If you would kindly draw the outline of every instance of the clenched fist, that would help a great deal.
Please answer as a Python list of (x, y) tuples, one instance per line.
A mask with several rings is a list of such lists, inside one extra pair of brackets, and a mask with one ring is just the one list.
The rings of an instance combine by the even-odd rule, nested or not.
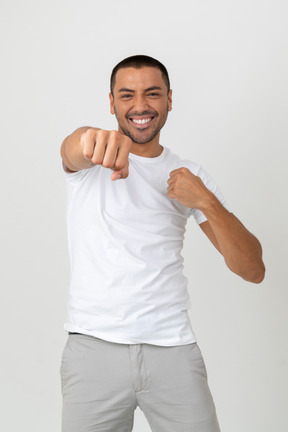
[(189, 208), (195, 208), (200, 210), (205, 208), (208, 202), (215, 200), (215, 196), (208, 190), (200, 178), (201, 177), (195, 176), (188, 168), (182, 167), (181, 168), (171, 171), (167, 182), (168, 184), (167, 193), (168, 197), (176, 200), (185, 206)]
[(114, 171), (111, 177), (112, 181), (120, 178), (127, 178), (129, 173), (129, 163), (128, 158), (130, 149), (132, 142), (130, 138), (116, 131), (110, 131), (94, 128), (90, 128), (81, 135), (80, 143), (82, 148), (84, 159), (91, 161), (91, 165), (101, 165)]

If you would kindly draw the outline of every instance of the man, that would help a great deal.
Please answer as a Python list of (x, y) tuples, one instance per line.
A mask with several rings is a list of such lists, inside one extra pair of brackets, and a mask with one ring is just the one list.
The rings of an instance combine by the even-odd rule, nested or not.
[(126, 432), (133, 430), (134, 409), (139, 405), (154, 432), (215, 432), (219, 430), (214, 404), (208, 387), (205, 365), (190, 324), (188, 312), (190, 305), (186, 279), (182, 273), (183, 264), (181, 254), (186, 222), (189, 216), (193, 215), (203, 231), (223, 256), (228, 267), (247, 281), (259, 283), (263, 280), (265, 271), (260, 243), (225, 206), (224, 199), (214, 181), (197, 164), (180, 158), (159, 142), (160, 132), (172, 107), (172, 93), (166, 68), (155, 59), (145, 56), (133, 56), (122, 61), (114, 69), (111, 76), (110, 107), (118, 122), (118, 131), (108, 131), (91, 127), (81, 127), (64, 140), (61, 151), (67, 182), (67, 219), (71, 274), (68, 319), (64, 328), (70, 333), (63, 354), (61, 368), (63, 403), (63, 432), (103, 431)]

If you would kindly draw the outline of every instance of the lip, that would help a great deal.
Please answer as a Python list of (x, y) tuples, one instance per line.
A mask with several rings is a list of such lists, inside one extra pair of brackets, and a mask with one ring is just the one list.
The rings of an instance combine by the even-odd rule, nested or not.
[[(153, 122), (155, 118), (155, 116), (151, 116), (148, 115), (144, 116), (136, 116), (128, 117), (128, 119), (133, 126), (138, 129), (145, 129), (149, 127)], [(144, 120), (151, 119), (149, 122), (141, 124), (134, 123), (133, 120), (133, 119), (138, 120)]]

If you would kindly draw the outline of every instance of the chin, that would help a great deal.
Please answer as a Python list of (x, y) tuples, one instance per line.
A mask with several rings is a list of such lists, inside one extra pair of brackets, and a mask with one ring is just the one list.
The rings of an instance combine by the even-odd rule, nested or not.
[(152, 134), (149, 134), (149, 136), (142, 136), (144, 137), (138, 136), (133, 135), (135, 134), (130, 134), (128, 135), (132, 140), (134, 143), (139, 144), (145, 144), (150, 142), (156, 137), (159, 132), (160, 131), (157, 131)]

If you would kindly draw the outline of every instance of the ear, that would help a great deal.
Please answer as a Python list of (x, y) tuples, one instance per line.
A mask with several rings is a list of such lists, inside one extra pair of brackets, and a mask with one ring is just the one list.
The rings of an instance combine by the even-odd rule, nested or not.
[(114, 105), (114, 99), (112, 94), (110, 91), (109, 95), (110, 103), (110, 113), (114, 115), (115, 114)]
[(172, 91), (170, 88), (168, 95), (168, 111), (171, 111), (172, 109)]

